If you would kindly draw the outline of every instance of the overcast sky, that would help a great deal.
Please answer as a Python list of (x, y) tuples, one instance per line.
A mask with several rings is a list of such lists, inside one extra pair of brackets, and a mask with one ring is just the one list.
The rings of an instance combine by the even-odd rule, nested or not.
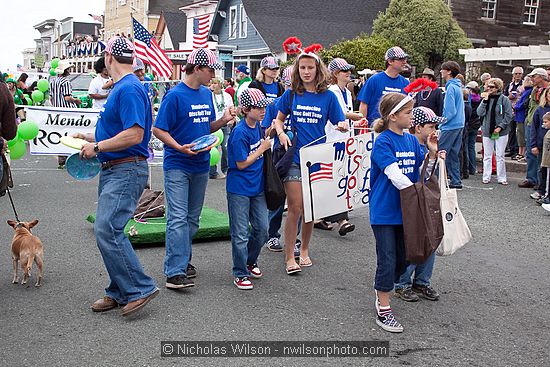
[(0, 23), (0, 34), (2, 34), (0, 58), (0, 70), (4, 72), (8, 69), (15, 72), (17, 63), (23, 64), (23, 58), (21, 51), (25, 48), (34, 48), (36, 44), (34, 39), (39, 37), (39, 32), (35, 30), (33, 26), (47, 19), (55, 19), (60, 20), (67, 17), (72, 17), (78, 21), (94, 21), (87, 13), (99, 15), (103, 14), (106, 0), (87, 0), (83, 1), (73, 0), (34, 0), (10, 1), (2, 0), (3, 14)]

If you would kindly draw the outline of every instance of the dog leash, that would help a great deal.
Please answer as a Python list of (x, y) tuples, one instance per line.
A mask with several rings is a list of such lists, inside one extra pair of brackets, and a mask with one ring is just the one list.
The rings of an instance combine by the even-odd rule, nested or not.
[(10, 192), (9, 187), (6, 187), (9, 198), (15, 215), (15, 219), (16, 219), (18, 223), (20, 222), (16, 209), (14, 205), (14, 203)]

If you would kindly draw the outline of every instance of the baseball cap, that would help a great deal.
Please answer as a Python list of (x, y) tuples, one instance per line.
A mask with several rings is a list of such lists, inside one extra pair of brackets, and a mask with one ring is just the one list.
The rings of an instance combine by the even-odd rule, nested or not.
[(475, 89), (479, 87), (479, 84), (475, 81), (471, 81), (466, 84), (466, 88), (473, 89)]
[(348, 63), (345, 59), (341, 58), (335, 58), (330, 62), (328, 67), (329, 71), (333, 72), (338, 71), (345, 71), (350, 70), (355, 68), (355, 66)]
[(385, 59), (386, 61), (400, 59), (405, 59), (409, 58), (409, 55), (404, 52), (404, 50), (397, 46), (394, 46), (387, 50), (385, 54)]
[(282, 71), (281, 78), (282, 81), (285, 86), (290, 86), (291, 84), (291, 78), (293, 70), (293, 68), (292, 66), (288, 66)]
[(114, 56), (123, 57), (133, 57), (134, 45), (126, 38), (116, 36), (109, 39), (106, 47), (105, 52), (110, 54)]
[(250, 75), (250, 69), (247, 65), (243, 64), (240, 64), (235, 70), (239, 72), (243, 73), (247, 75)]
[(187, 63), (200, 66), (206, 66), (213, 69), (220, 70), (225, 69), (218, 61), (216, 54), (212, 51), (208, 49), (203, 48), (199, 48), (194, 50), (189, 54), (187, 59)]
[(542, 76), (547, 79), (548, 77), (548, 72), (543, 68), (536, 68), (527, 75), (529, 76), (533, 76), (538, 75)]
[(260, 67), (262, 68), (266, 68), (271, 69), (279, 68), (279, 66), (277, 60), (273, 57), (269, 56), (264, 58), (263, 58), (260, 63)]
[(273, 103), (271, 99), (265, 97), (265, 95), (259, 89), (253, 88), (248, 88), (244, 90), (238, 97), (239, 105), (244, 108), (249, 107), (259, 107), (257, 108), (265, 107), (271, 103)]
[(423, 125), (428, 123), (439, 124), (445, 123), (448, 120), (444, 117), (437, 116), (433, 110), (427, 107), (421, 106), (423, 107), (415, 107), (412, 112), (413, 116), (410, 124), (414, 127), (419, 125)]
[(134, 72), (138, 70), (144, 70), (145, 68), (145, 66), (142, 60), (138, 58), (134, 58), (133, 65), (133, 70)]

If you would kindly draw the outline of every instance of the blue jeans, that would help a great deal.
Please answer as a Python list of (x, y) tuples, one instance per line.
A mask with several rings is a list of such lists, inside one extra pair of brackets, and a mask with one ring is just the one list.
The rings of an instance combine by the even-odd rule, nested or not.
[(188, 173), (182, 170), (176, 169), (164, 170), (164, 184), (167, 203), (166, 248), (166, 253), (164, 261), (164, 272), (167, 277), (172, 277), (178, 275), (182, 275), (186, 276), (186, 270), (192, 256), (192, 240), (199, 227), (199, 219), (203, 205), (208, 178), (208, 173)]
[(129, 240), (124, 233), (124, 229), (127, 223), (132, 217), (148, 179), (148, 166), (146, 161), (139, 161), (120, 164), (100, 172), (96, 221), (94, 226), (97, 244), (101, 254), (110, 279), (110, 284), (105, 290), (106, 295), (121, 304), (125, 304), (148, 296), (157, 290), (155, 281), (145, 273), (135, 252)]
[(530, 141), (532, 126), (532, 124), (529, 125), (525, 124), (526, 149), (527, 171), (526, 180), (536, 185), (538, 184), (538, 164), (537, 157), (531, 153)]
[[(409, 264), (395, 285), (396, 289), (410, 288), (413, 284), (420, 286), (429, 286), (433, 270), (436, 255), (435, 251), (424, 263), (419, 265), (415, 264)], [(415, 273), (414, 277), (414, 281), (411, 280), (413, 272)]]
[(476, 151), (475, 147), (477, 136), (477, 130), (473, 131), (469, 131), (468, 134), (468, 144), (467, 148), (468, 152), (468, 168), (469, 174), (473, 175), (476, 174), (476, 169), (477, 165), (476, 160)]
[(384, 292), (391, 292), (394, 288), (394, 284), (399, 281), (400, 276), (408, 265), (406, 261), (403, 229), (403, 225), (371, 225), (375, 237), (376, 243), (377, 264), (376, 271), (374, 288), (379, 291)]
[[(263, 192), (253, 197), (249, 197), (228, 192), (227, 196), (232, 247), (233, 269), (233, 275), (236, 277), (248, 277), (251, 276), (246, 266), (256, 264), (263, 245), (268, 240), (268, 212), (264, 194)], [(251, 227), (249, 232), (249, 222)]]
[[(224, 139), (222, 143), (220, 144), (221, 150), (221, 171), (225, 174), (226, 174), (228, 169), (227, 150), (227, 142), (230, 131), (229, 127), (225, 126), (220, 129), (223, 133)], [(215, 166), (210, 166), (210, 172), (209, 170), (210, 177), (215, 177), (217, 174), (217, 165), (213, 165)]]
[(447, 154), (446, 161), (446, 165), (450, 181), (450, 185), (458, 186), (462, 185), (461, 178), (461, 169), (459, 156), (462, 143), (462, 128), (458, 129), (448, 130), (441, 130), (439, 141), (439, 150), (446, 150)]

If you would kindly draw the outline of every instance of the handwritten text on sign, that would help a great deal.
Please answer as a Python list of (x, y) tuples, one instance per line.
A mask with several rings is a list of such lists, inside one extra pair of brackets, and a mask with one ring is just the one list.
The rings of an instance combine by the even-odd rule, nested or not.
[(306, 222), (345, 212), (355, 208), (367, 206), (369, 202), (370, 184), (370, 155), (374, 141), (374, 133), (369, 133), (300, 149), (300, 155), (302, 179), (302, 186), (304, 205), (304, 217)]

